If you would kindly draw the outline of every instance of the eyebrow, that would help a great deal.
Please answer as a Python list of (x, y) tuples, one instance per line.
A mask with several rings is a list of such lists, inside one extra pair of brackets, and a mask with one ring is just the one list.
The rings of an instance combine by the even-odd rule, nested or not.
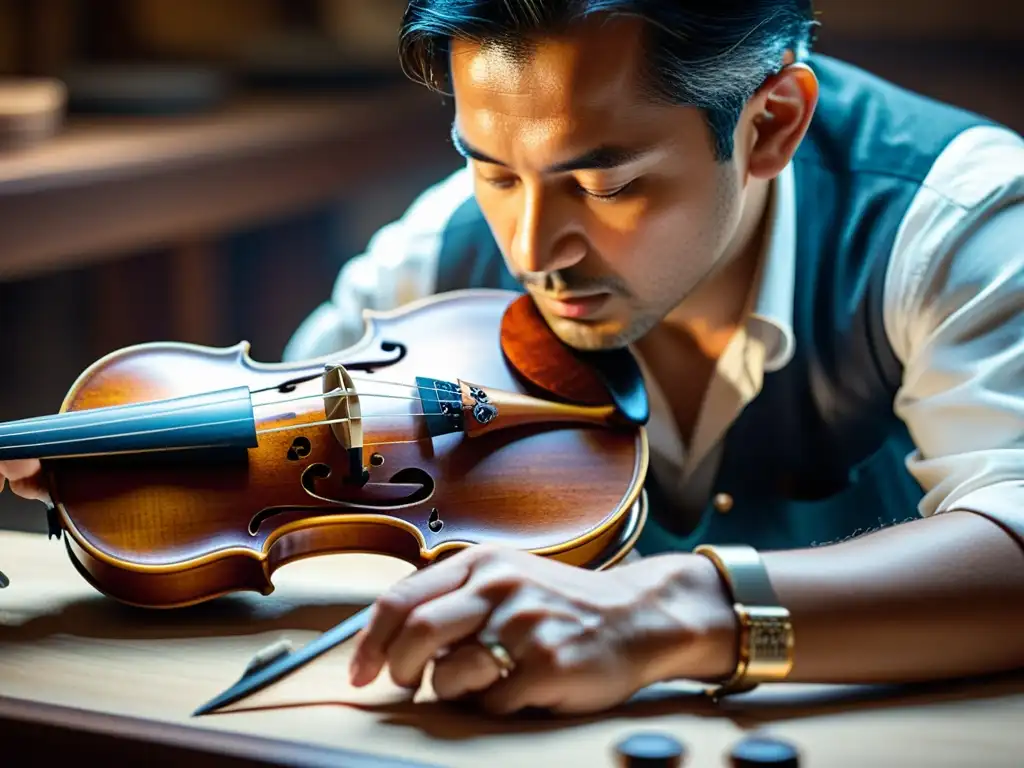
[[(544, 171), (550, 173), (560, 173), (581, 170), (610, 170), (635, 161), (651, 152), (652, 148), (637, 149), (611, 145), (603, 145), (587, 151), (575, 158), (548, 166)], [(469, 145), (459, 133), (454, 122), (451, 129), (451, 139), (454, 147), (463, 157), (481, 162), (507, 167), (506, 164)]]

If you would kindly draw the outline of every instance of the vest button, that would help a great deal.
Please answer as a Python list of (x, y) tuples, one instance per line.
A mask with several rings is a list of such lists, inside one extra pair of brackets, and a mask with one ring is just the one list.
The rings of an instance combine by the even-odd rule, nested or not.
[(733, 504), (733, 497), (726, 493), (719, 493), (714, 496), (713, 505), (716, 511), (722, 514), (726, 514), (731, 511)]

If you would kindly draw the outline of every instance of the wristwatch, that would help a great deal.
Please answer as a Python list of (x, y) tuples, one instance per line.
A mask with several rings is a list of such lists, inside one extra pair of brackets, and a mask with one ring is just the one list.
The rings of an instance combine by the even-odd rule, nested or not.
[(700, 545), (693, 552), (708, 558), (713, 562), (730, 593), (739, 624), (738, 663), (732, 676), (723, 683), (707, 690), (707, 694), (716, 699), (726, 695), (751, 691), (763, 682), (780, 682), (787, 678), (793, 666), (794, 644), (794, 633), (789, 611), (780, 605), (761, 557), (754, 548), (744, 545), (717, 546), (713, 545)]

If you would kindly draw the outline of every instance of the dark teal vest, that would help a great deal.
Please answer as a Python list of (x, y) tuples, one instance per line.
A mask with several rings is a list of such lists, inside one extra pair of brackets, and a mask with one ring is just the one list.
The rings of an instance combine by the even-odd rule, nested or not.
[[(797, 199), (797, 258), (794, 306), (795, 356), (784, 369), (766, 374), (762, 392), (749, 404), (727, 433), (713, 492), (731, 494), (734, 503), (728, 513), (717, 512), (709, 501), (697, 524), (675, 517), (663, 503), (653, 477), (647, 484), (653, 515), (637, 547), (643, 554), (691, 549), (699, 543), (746, 543), (763, 550), (805, 547), (829, 543), (917, 517), (922, 490), (905, 468), (905, 456), (915, 448), (906, 428), (892, 410), (902, 371), (883, 330), (882, 295), (889, 255), (903, 217), (940, 152), (958, 134), (987, 120), (904, 91), (846, 64), (821, 56), (810, 59), (821, 89), (815, 118), (793, 164)], [(509, 273), (476, 203), (471, 199), (456, 212), (446, 230), (439, 263), (438, 290), (472, 287), (520, 288)]]

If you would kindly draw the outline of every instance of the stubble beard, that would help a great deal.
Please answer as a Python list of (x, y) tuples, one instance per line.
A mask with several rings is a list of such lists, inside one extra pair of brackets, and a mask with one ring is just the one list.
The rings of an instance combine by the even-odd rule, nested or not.
[(614, 323), (614, 331), (608, 327), (613, 324), (606, 321), (596, 322), (585, 322), (544, 314), (545, 320), (559, 339), (570, 347), (584, 352), (605, 351), (627, 347), (639, 340), (658, 324), (665, 314), (645, 308), (638, 314), (632, 311), (626, 319), (626, 325)]

